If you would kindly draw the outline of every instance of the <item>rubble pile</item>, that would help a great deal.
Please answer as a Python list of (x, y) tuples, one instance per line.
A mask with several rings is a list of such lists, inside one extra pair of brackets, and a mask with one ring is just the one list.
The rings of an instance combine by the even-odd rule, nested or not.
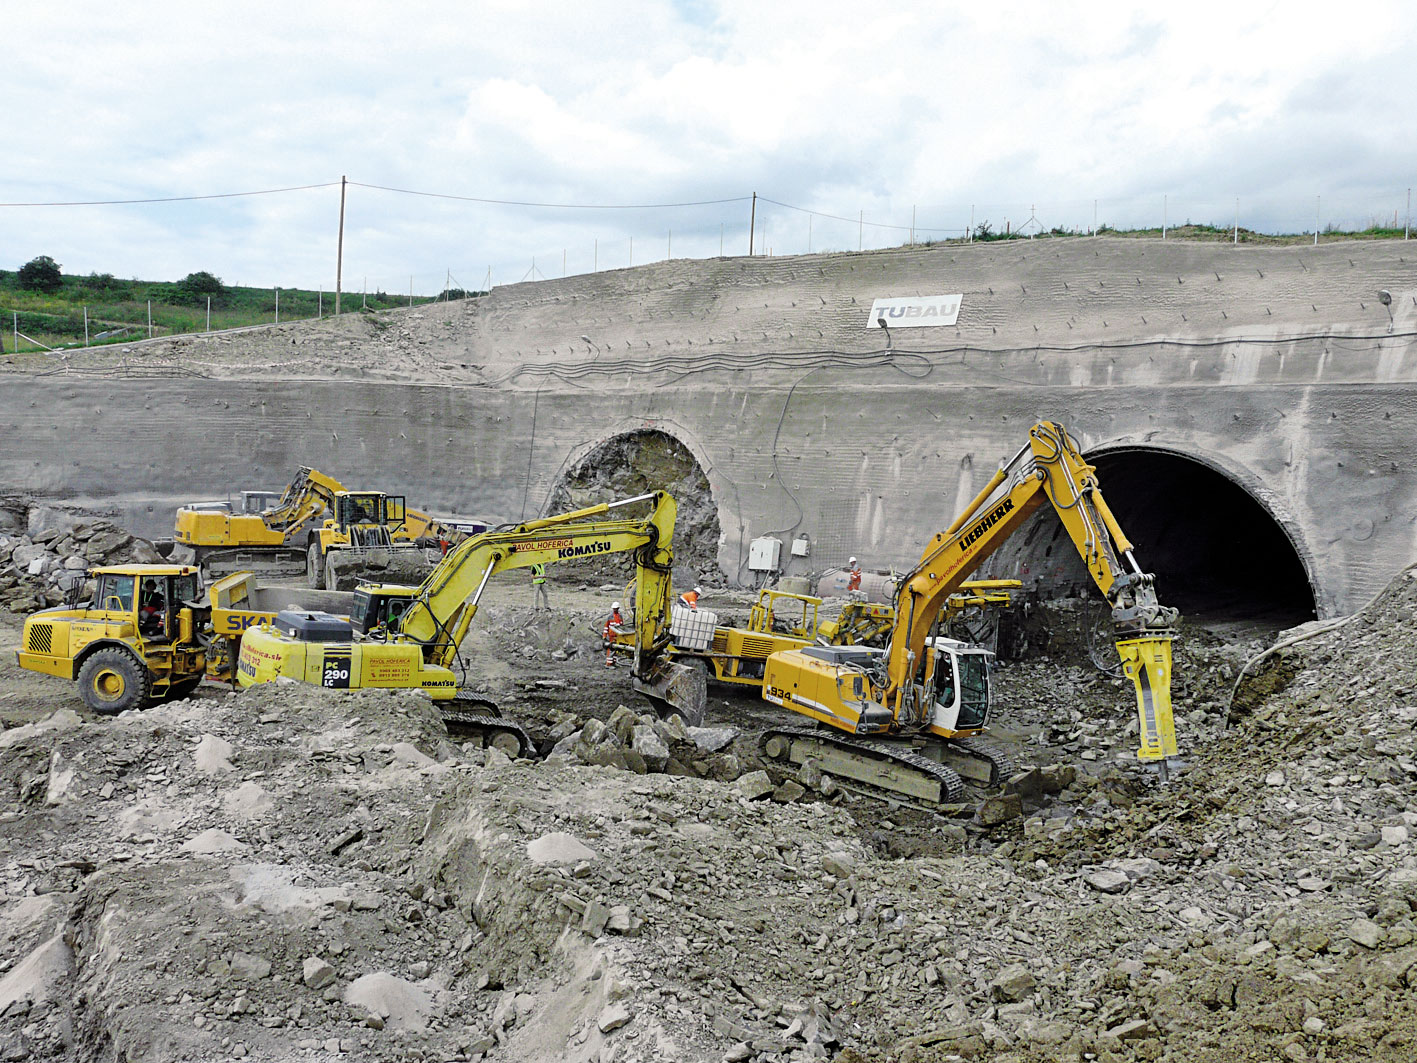
[(537, 706), (551, 754), (538, 764), (455, 742), (422, 694), (329, 691), (281, 682), (232, 697), (217, 689), (140, 713), (98, 720), (67, 707), (0, 737), (0, 1058), (500, 1060), (1017, 1061), (1411, 1060), (1417, 1052), (1417, 763), (1417, 666), (1403, 651), (1417, 635), (1417, 582), (1405, 576), (1355, 622), (1287, 648), (1227, 727), (1228, 690), (1245, 652), (1196, 640), (1178, 644), (1178, 706), (1188, 767), (1163, 787), (1134, 760), (1127, 685), (1052, 662), (1012, 663), (999, 674), (1010, 695), (1037, 699), (1001, 721), (1046, 767), (1015, 780), (1017, 815), (947, 819), (845, 795), (830, 800), (752, 761), (743, 744), (625, 708), (597, 654), (537, 650), (525, 661), (584, 675), (548, 688), (501, 664), (520, 710)]
[(82, 578), (89, 568), (109, 564), (132, 563), (158, 563), (164, 560), (150, 541), (136, 537), (109, 521), (46, 506), (12, 503), (6, 507), (6, 519), (0, 522), (0, 609), (19, 614), (64, 603), (66, 579)]

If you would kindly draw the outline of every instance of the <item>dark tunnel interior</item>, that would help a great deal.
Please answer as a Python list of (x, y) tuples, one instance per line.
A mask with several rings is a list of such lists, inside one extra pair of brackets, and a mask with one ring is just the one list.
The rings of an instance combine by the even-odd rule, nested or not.
[[(1296, 550), (1278, 523), (1247, 491), (1222, 474), (1201, 463), (1168, 452), (1136, 450), (1092, 456), (1102, 493), (1134, 547), (1134, 555), (1144, 571), (1155, 573), (1158, 598), (1194, 621), (1254, 620), (1285, 627), (1316, 618), (1314, 593)], [(999, 576), (1018, 575), (1046, 592), (1052, 587), (1086, 594), (1093, 585), (1051, 507), (1045, 507), (994, 560), (991, 570)]]

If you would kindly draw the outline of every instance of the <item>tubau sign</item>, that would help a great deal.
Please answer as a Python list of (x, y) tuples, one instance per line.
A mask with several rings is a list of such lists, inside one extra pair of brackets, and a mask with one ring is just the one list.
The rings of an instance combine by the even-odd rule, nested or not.
[(866, 327), (870, 329), (880, 328), (883, 320), (886, 327), (890, 329), (935, 326), (951, 326), (956, 324), (962, 302), (962, 294), (935, 296), (891, 298), (879, 298), (873, 301)]

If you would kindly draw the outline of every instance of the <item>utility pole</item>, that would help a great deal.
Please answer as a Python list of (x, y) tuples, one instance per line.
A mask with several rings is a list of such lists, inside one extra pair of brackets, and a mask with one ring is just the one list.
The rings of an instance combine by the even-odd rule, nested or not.
[(863, 246), (864, 224), (864, 210), (860, 210), (858, 218), (858, 253), (862, 250)]
[(912, 221), (910, 229), (910, 236), (909, 243), (913, 246), (915, 242), (916, 210), (916, 206), (912, 205)]
[(1163, 195), (1163, 240), (1167, 238), (1168, 220), (1168, 195)]
[(1319, 236), (1321, 196), (1316, 196), (1316, 220), (1314, 238), (1314, 246), (1318, 246)]
[(812, 251), (812, 231), (813, 215), (809, 214), (809, 228), (808, 251), (809, 255)]
[(337, 269), (335, 301), (335, 316), (339, 316), (341, 311), (342, 269), (342, 253), (347, 181), (347, 176), (341, 176), (341, 193), (339, 219), (337, 259)]
[(410, 276), (409, 298), (408, 305), (410, 309), (412, 307), (413, 295), (413, 275)]
[(752, 257), (754, 253), (754, 244), (756, 208), (756, 192), (752, 192), (752, 202), (750, 216), (750, 235), (749, 256)]
[(1239, 197), (1236, 197), (1235, 214), (1235, 218), (1233, 234), (1233, 246), (1238, 246), (1238, 217)]

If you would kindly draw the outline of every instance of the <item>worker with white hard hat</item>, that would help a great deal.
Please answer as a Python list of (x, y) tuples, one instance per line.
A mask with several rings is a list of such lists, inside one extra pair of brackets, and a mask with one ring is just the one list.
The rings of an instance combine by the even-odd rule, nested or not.
[(623, 633), (623, 619), (620, 611), (621, 603), (616, 600), (612, 605), (611, 612), (604, 627), (602, 638), (606, 654), (605, 667), (615, 667), (614, 649), (616, 642), (615, 636)]
[(853, 592), (859, 592), (861, 587), (862, 577), (862, 571), (855, 556), (849, 558), (849, 576), (846, 590), (849, 594)]

